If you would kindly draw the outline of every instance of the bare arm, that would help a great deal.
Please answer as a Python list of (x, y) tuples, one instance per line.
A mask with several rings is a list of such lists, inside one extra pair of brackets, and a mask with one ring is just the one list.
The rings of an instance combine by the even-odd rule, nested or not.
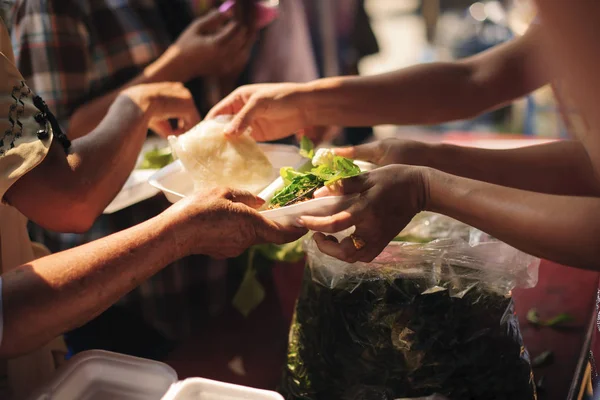
[(539, 64), (540, 27), (534, 26), (521, 37), (470, 58), (455, 62), (423, 64), (376, 76), (326, 78), (303, 84), (268, 84), (250, 85), (239, 88), (216, 105), (208, 114), (208, 118), (223, 114), (236, 114), (228, 129), (231, 134), (238, 135), (250, 127), (254, 138), (261, 141), (279, 139), (304, 128), (306, 134), (316, 140), (321, 139), (311, 128), (321, 126), (369, 126), (383, 124), (432, 124), (473, 117), (483, 112), (503, 105), (548, 83), (550, 78)]
[[(198, 122), (199, 118), (190, 94), (181, 84), (164, 83), (145, 86), (136, 86), (116, 100), (103, 122), (90, 134), (74, 141), (69, 155), (65, 157), (64, 151), (57, 143), (53, 143), (49, 153), (39, 166), (16, 182), (6, 193), (5, 198), (10, 204), (14, 204), (25, 216), (48, 229), (56, 231), (81, 232), (86, 231), (120, 190), (134, 166), (145, 138), (150, 116), (162, 119), (173, 117), (180, 117), (185, 121), (188, 128)], [(45, 207), (39, 207), (39, 199), (44, 199)]]
[(356, 126), (384, 124), (432, 124), (473, 117), (490, 109), (498, 107), (525, 95), (547, 83), (549, 79), (538, 71), (536, 53), (539, 46), (539, 28), (533, 27), (523, 36), (478, 55), (458, 62), (424, 64), (381, 75), (362, 77), (334, 78), (325, 79), (309, 84), (310, 102), (307, 106), (307, 117), (311, 125), (333, 125)]
[(425, 209), (444, 214), (478, 228), (511, 245), (533, 255), (583, 269), (600, 270), (600, 198), (558, 196), (519, 190), (454, 176), (430, 169), (428, 181), (428, 200)]
[(561, 141), (522, 148), (503, 150), (493, 150), (463, 147), (445, 144), (430, 144), (399, 139), (388, 139), (348, 148), (335, 149), (338, 154), (346, 157), (368, 161), (379, 165), (404, 164), (429, 167), (455, 175), (509, 187), (543, 193), (567, 195), (600, 197), (600, 180), (596, 174), (586, 149), (580, 141)]
[(134, 227), (79, 247), (30, 262), (2, 275), (3, 285), (2, 291), (4, 326), (4, 334), (0, 349), (0, 357), (8, 357), (25, 353), (41, 345), (68, 330), (78, 326), (93, 318), (143, 281), (174, 260), (192, 254), (204, 254), (219, 258), (235, 257), (251, 245), (268, 242), (283, 243), (295, 240), (304, 234), (305, 230), (293, 228), (283, 228), (265, 219), (253, 209), (262, 205), (263, 201), (247, 193), (219, 189), (211, 192), (197, 193), (182, 200), (158, 216)]
[(2, 275), (3, 286), (2, 291), (4, 323), (4, 332), (0, 350), (0, 357), (10, 357), (32, 350), (59, 335), (84, 323), (103, 311), (125, 294), (182, 254), (176, 254), (173, 236), (168, 234), (163, 219), (155, 218), (132, 228), (76, 248), (40, 259), (19, 267)]
[(556, 75), (564, 79), (564, 89), (567, 95), (571, 96), (579, 112), (578, 118), (583, 122), (580, 127), (573, 132), (584, 145), (596, 172), (600, 177), (600, 114), (597, 109), (600, 102), (600, 75), (597, 70), (600, 63), (600, 52), (597, 51), (598, 45), (597, 39), (600, 34), (600, 27), (598, 23), (600, 16), (600, 3), (591, 1), (577, 0), (568, 3), (557, 1), (542, 1), (536, 0), (544, 33), (543, 46), (552, 62), (549, 66), (556, 67)]

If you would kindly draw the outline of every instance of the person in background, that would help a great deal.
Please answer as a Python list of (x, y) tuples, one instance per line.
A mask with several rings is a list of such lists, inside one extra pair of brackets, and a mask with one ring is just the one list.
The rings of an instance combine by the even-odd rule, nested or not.
[[(307, 18), (310, 23), (310, 33), (313, 47), (318, 64), (320, 77), (328, 77), (342, 75), (359, 75), (358, 65), (360, 60), (379, 51), (377, 40), (371, 27), (370, 21), (365, 9), (364, 0), (344, 0), (333, 2), (327, 2), (315, 0), (303, 0), (306, 6), (306, 12)], [(338, 134), (333, 137), (335, 145), (352, 144), (359, 144), (372, 138), (373, 132), (372, 127), (346, 127)]]
[[(318, 77), (309, 41), (303, 6), (299, 1), (282, 1), (278, 18), (257, 35), (252, 27), (238, 20), (233, 13), (223, 14), (217, 11), (221, 1), (161, 0), (146, 1), (17, 0), (14, 10), (13, 42), (18, 65), (34, 89), (46, 98), (50, 107), (56, 109), (59, 123), (77, 137), (84, 134), (101, 119), (112, 99), (129, 86), (141, 82), (169, 80), (183, 81), (190, 90), (201, 114), (240, 82), (310, 81)], [(67, 342), (72, 352), (98, 348), (161, 360), (181, 341), (203, 326), (207, 318), (221, 314), (228, 308), (241, 278), (233, 261), (216, 260), (203, 256), (191, 256), (176, 262), (158, 273), (97, 318), (67, 335)], [(86, 234), (57, 234), (32, 225), (30, 233), (53, 251), (65, 250), (137, 224), (155, 216), (169, 205), (161, 195), (111, 215), (102, 215)], [(153, 130), (164, 135), (169, 134), (171, 126), (165, 124)]]
[(142, 224), (80, 247), (52, 255), (29, 239), (26, 227), (28, 217), (47, 229), (78, 232), (87, 230), (124, 183), (134, 165), (148, 129), (173, 118), (178, 121), (176, 134), (192, 127), (200, 120), (190, 92), (179, 83), (160, 83), (131, 86), (116, 97), (102, 122), (86, 136), (70, 142), (43, 99), (29, 88), (14, 63), (8, 32), (0, 21), (0, 105), (4, 110), (0, 125), (0, 285), (0, 397), (6, 399), (26, 397), (50, 376), (60, 359), (58, 355), (64, 348), (60, 334), (91, 319), (151, 275), (178, 258), (197, 253), (221, 257), (235, 256), (253, 244), (268, 241), (294, 240), (304, 232), (284, 229), (260, 216), (255, 210), (262, 202), (251, 194), (223, 189), (197, 193)]
[[(600, 181), (598, 177), (600, 146), (596, 146), (599, 139), (582, 117), (582, 110), (573, 107), (568, 114), (572, 134), (578, 139), (516, 150), (496, 151), (427, 144), (397, 139), (337, 151), (342, 155), (374, 162), (385, 167), (342, 182), (337, 191), (345, 194), (361, 193), (361, 200), (339, 214), (322, 218), (303, 218), (299, 223), (308, 228), (328, 233), (356, 226), (355, 236), (339, 243), (323, 235), (315, 235), (317, 242), (324, 252), (347, 261), (371, 261), (418, 211), (427, 210), (443, 213), (476, 227), (528, 253), (579, 268), (600, 269), (600, 248), (597, 244), (598, 218), (593, 218), (600, 208)], [(377, 76), (322, 79), (306, 84), (264, 85), (249, 86), (238, 89), (210, 111), (209, 118), (222, 113), (237, 114), (227, 129), (232, 134), (238, 134), (250, 127), (258, 140), (265, 140), (321, 125), (427, 124), (469, 117), (509, 102), (551, 81), (566, 81), (565, 76), (549, 67), (560, 57), (546, 47), (546, 27), (542, 23), (531, 27), (525, 35), (472, 58), (456, 62), (425, 64)], [(329, 194), (327, 188), (320, 195)]]

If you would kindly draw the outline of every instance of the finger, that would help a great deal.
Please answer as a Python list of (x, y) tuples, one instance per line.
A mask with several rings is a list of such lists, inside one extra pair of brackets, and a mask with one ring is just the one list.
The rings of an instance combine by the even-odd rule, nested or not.
[(323, 217), (303, 216), (298, 219), (297, 224), (317, 232), (334, 233), (340, 232), (355, 225), (356, 216), (353, 212), (351, 208), (331, 216)]
[(339, 180), (330, 185), (326, 186), (315, 191), (314, 196), (315, 198), (338, 195), (346, 195), (358, 193), (362, 193), (371, 188), (372, 186), (369, 179), (369, 173), (366, 172), (359, 175), (352, 177)]
[(264, 101), (251, 98), (244, 106), (234, 117), (230, 123), (225, 127), (224, 132), (226, 135), (235, 136), (241, 135), (248, 129), (255, 118), (264, 108)]
[(155, 120), (149, 125), (149, 129), (160, 136), (165, 137), (165, 138), (171, 135), (177, 134), (175, 130), (173, 130), (171, 123), (167, 120)]
[(243, 106), (243, 101), (238, 97), (237, 93), (233, 93), (228, 96), (222, 100), (211, 109), (206, 116), (206, 119), (213, 119), (220, 115), (233, 115), (237, 113)]
[(237, 36), (241, 36), (242, 39), (244, 39), (244, 35), (245, 29), (236, 21), (230, 21), (212, 36), (212, 40), (218, 45), (224, 46), (229, 44)]
[(265, 202), (264, 200), (256, 196), (249, 192), (233, 189), (227, 189), (222, 193), (222, 197), (235, 203), (241, 203), (246, 205), (254, 209), (260, 208)]
[(304, 236), (308, 231), (304, 228), (289, 226), (283, 226), (265, 218), (262, 215), (258, 214), (257, 219), (257, 223), (254, 224), (256, 233), (259, 241), (265, 243), (283, 244), (295, 241)]
[(320, 251), (328, 255), (346, 262), (353, 263), (358, 259), (360, 251), (355, 248), (352, 239), (348, 237), (338, 243), (328, 239), (323, 235), (314, 234), (314, 239)]
[(231, 11), (220, 12), (219, 10), (213, 9), (203, 16), (199, 17), (195, 22), (195, 26), (199, 32), (204, 33), (212, 33), (219, 27), (227, 21), (231, 19), (233, 15)]
[(338, 148), (333, 150), (336, 155), (352, 159), (356, 159), (371, 162), (376, 163), (379, 158), (379, 146), (377, 142), (374, 142), (365, 144), (352, 147)]

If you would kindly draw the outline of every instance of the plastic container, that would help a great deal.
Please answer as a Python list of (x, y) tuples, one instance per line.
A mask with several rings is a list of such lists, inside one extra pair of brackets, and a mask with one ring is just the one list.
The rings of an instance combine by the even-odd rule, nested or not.
[(162, 400), (284, 400), (282, 396), (275, 392), (261, 390), (199, 378), (190, 378), (183, 381), (176, 383), (163, 398)]
[(30, 399), (35, 400), (107, 400), (111, 399), (130, 400), (160, 400), (177, 380), (177, 374), (173, 369), (165, 364), (120, 354), (97, 350), (92, 350), (75, 355), (65, 366), (58, 370), (51, 383), (37, 394)]
[[(155, 188), (163, 192), (170, 202), (175, 203), (194, 191), (194, 184), (191, 176), (185, 170), (179, 159), (158, 171), (149, 178), (148, 183)], [(306, 160), (301, 157), (298, 153), (298, 148), (294, 146), (271, 144), (259, 144), (274, 168), (274, 174), (278, 175), (281, 167), (290, 166), (298, 167), (304, 164)]]
[[(265, 217), (285, 226), (295, 225), (296, 219), (301, 216), (324, 216), (331, 215), (346, 208), (356, 199), (358, 195), (349, 196), (331, 196), (312, 200), (272, 210), (264, 209), (260, 211)], [(170, 202), (175, 203), (194, 191), (194, 186), (192, 178), (184, 169), (180, 162), (176, 161), (155, 173), (149, 180), (150, 185), (162, 191)], [(298, 169), (306, 164), (307, 160), (298, 155), (298, 147), (283, 145), (260, 144), (263, 150), (277, 171), (282, 167), (291, 166)], [(279, 177), (257, 195), (268, 203), (276, 192), (284, 186), (283, 179)], [(362, 171), (368, 171), (373, 169), (376, 165), (367, 162), (355, 161)]]
[(277, 392), (261, 390), (199, 378), (191, 378), (179, 382), (176, 372), (170, 367), (163, 363), (100, 350), (94, 350), (79, 353), (57, 372), (52, 381), (44, 388), (29, 399), (32, 400), (207, 400), (284, 400)]
[[(325, 216), (332, 215), (347, 208), (357, 199), (359, 195), (350, 195), (348, 196), (330, 196), (306, 201), (296, 204), (271, 210), (261, 210), (261, 212), (266, 218), (285, 226), (296, 225), (296, 219), (302, 216)], [(283, 179), (280, 177), (259, 194), (258, 196), (263, 199), (268, 203), (277, 191), (284, 187)], [(367, 162), (355, 161), (355, 164), (363, 171), (369, 171), (375, 168), (375, 165)]]

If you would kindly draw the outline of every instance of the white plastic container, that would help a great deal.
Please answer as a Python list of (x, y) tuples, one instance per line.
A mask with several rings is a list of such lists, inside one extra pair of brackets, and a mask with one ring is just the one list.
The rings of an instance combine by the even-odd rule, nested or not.
[[(163, 192), (170, 202), (175, 203), (193, 192), (194, 188), (194, 184), (192, 178), (185, 170), (181, 162), (177, 160), (153, 174), (149, 179), (148, 183), (155, 188)], [(278, 175), (281, 167), (288, 166), (300, 167), (305, 161), (298, 153), (298, 148), (294, 146), (270, 144), (259, 144), (274, 168), (274, 174)]]
[[(339, 196), (330, 196), (306, 201), (296, 204), (271, 210), (262, 210), (261, 213), (267, 218), (282, 225), (287, 226), (296, 225), (296, 219), (302, 216), (329, 216), (348, 208), (360, 195)], [(267, 205), (278, 190), (283, 189), (284, 183), (282, 178), (278, 178), (257, 196), (265, 200)], [(375, 168), (375, 165), (367, 162), (355, 161), (355, 164), (363, 171), (369, 171)]]
[[(349, 196), (333, 196), (316, 199), (272, 210), (264, 209), (260, 211), (265, 217), (285, 226), (295, 225), (297, 217), (306, 216), (324, 216), (331, 215), (346, 208), (356, 199), (358, 195)], [(176, 202), (193, 192), (194, 188), (193, 180), (184, 169), (180, 162), (176, 161), (155, 173), (148, 181), (152, 186), (162, 191), (170, 202)], [(299, 149), (295, 146), (259, 144), (277, 171), (281, 168), (291, 166), (297, 169), (305, 165), (308, 161), (299, 155)], [(283, 178), (279, 177), (257, 195), (268, 203), (276, 192), (284, 186)], [(359, 161), (355, 161), (362, 171), (369, 171), (375, 168), (374, 164)]]
[(80, 353), (72, 358), (63, 368), (59, 369), (51, 382), (29, 399), (32, 400), (200, 400), (284, 400), (281, 396), (275, 392), (261, 390), (199, 378), (194, 378), (178, 381), (176, 372), (164, 363), (98, 350), (93, 350)]
[(162, 400), (284, 400), (282, 396), (275, 392), (261, 390), (199, 378), (190, 378), (173, 385), (169, 392), (164, 396)]

